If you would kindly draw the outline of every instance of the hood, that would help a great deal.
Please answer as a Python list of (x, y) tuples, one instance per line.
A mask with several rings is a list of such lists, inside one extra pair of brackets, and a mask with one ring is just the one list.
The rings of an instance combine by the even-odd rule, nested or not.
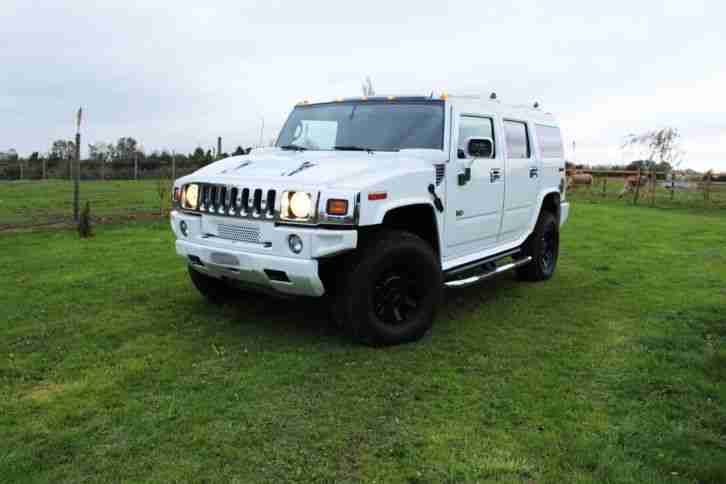
[(420, 169), (431, 170), (431, 162), (442, 162), (444, 152), (433, 150), (404, 150), (397, 152), (376, 152), (372, 153), (345, 151), (288, 151), (275, 148), (267, 148), (254, 151), (248, 155), (234, 156), (211, 164), (199, 170), (187, 178), (206, 179), (210, 181), (240, 181), (256, 180), (274, 183), (327, 186), (351, 186), (372, 174), (398, 172), (403, 169), (416, 171)]

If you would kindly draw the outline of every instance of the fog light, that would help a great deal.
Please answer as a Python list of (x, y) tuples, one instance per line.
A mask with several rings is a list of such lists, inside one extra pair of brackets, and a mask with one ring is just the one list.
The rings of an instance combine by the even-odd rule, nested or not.
[(186, 222), (187, 221), (181, 220), (183, 221), (180, 221), (179, 227), (182, 234), (186, 237), (188, 236), (188, 226)]
[(303, 247), (303, 241), (299, 236), (295, 234), (291, 234), (288, 238), (288, 242), (290, 250), (294, 253), (298, 254), (302, 251)]

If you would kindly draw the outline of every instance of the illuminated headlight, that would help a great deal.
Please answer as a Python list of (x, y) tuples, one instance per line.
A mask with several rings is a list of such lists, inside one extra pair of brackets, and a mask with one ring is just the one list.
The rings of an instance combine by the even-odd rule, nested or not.
[(308, 221), (313, 218), (315, 209), (313, 197), (310, 193), (293, 191), (287, 191), (283, 193), (281, 201), (281, 208), (280, 215), (282, 220), (303, 221)]
[(181, 207), (185, 209), (196, 209), (198, 205), (199, 191), (199, 186), (196, 184), (188, 184), (183, 190), (181, 196)]

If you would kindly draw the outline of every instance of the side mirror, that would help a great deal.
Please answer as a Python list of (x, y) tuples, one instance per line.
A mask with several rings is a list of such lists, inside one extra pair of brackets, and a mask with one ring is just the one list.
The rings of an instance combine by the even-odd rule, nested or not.
[(467, 141), (467, 156), (474, 158), (492, 158), (494, 154), (494, 149), (493, 140), (490, 138), (470, 137)]

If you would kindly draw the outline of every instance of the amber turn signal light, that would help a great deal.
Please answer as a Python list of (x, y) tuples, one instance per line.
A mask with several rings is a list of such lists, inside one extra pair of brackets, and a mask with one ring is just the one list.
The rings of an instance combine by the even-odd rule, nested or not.
[(346, 215), (348, 211), (348, 201), (344, 199), (328, 199), (326, 209), (327, 214), (331, 215), (335, 215), (342, 216)]

